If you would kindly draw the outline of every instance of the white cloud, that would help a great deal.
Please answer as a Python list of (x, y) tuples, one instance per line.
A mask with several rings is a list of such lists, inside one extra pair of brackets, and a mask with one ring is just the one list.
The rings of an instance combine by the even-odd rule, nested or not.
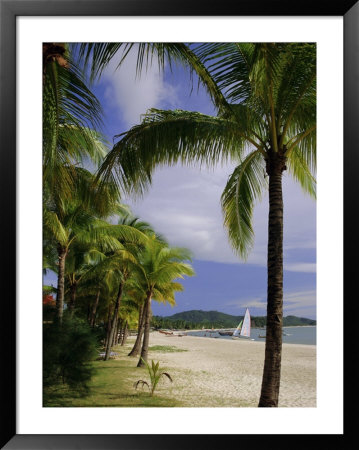
[(176, 102), (177, 96), (176, 88), (164, 81), (163, 74), (159, 72), (157, 64), (152, 66), (140, 77), (136, 77), (136, 67), (137, 53), (134, 48), (126, 58), (120, 69), (116, 70), (120, 56), (114, 58), (106, 69), (103, 75), (106, 82), (109, 83), (105, 92), (105, 97), (111, 106), (117, 105), (119, 117), (129, 127), (139, 123), (141, 114), (144, 114), (150, 107), (166, 107), (171, 108)]
[[(196, 259), (230, 263), (240, 263), (240, 259), (231, 248), (223, 224), (220, 202), (220, 198), (228, 177), (235, 166), (227, 164), (210, 170), (177, 166), (158, 169), (153, 176), (153, 182), (144, 198), (136, 201), (128, 200), (136, 214), (148, 221), (160, 232), (166, 236), (171, 245), (185, 246), (192, 250)], [(315, 202), (302, 194), (299, 187), (289, 180), (285, 180), (284, 187), (284, 246), (285, 252), (290, 250), (312, 248), (315, 244)], [(262, 202), (255, 206), (253, 222), (255, 234), (255, 244), (248, 258), (247, 263), (265, 266), (267, 262), (268, 202), (268, 193), (263, 196)], [(290, 259), (285, 266), (285, 270), (304, 272), (315, 272), (315, 264), (304, 261), (294, 261)]]
[(289, 263), (285, 265), (285, 270), (296, 272), (316, 273), (316, 264), (314, 263)]
[(253, 308), (257, 308), (261, 309), (266, 308), (266, 299), (261, 297), (257, 297), (253, 298), (250, 298), (242, 299), (234, 301), (230, 301), (224, 305), (229, 306), (235, 307), (239, 309), (243, 309), (244, 307)]
[[(284, 292), (283, 305), (283, 316), (292, 315), (307, 317), (315, 317), (316, 315), (315, 311), (316, 307), (316, 290), (310, 290), (306, 291), (302, 291)], [(249, 298), (243, 298), (230, 301), (225, 304), (225, 306), (230, 306), (238, 309), (242, 313), (244, 308), (249, 307), (252, 315), (266, 315), (266, 304), (267, 300), (266, 297), (251, 297)]]
[(289, 306), (287, 307), (292, 307), (298, 304), (299, 303), (303, 306), (307, 306), (315, 304), (316, 291), (314, 290), (310, 290), (306, 291), (297, 291), (293, 292), (285, 293), (284, 298), (286, 302)]
[(284, 293), (283, 308), (284, 306), (284, 315), (290, 315), (305, 316), (315, 317), (316, 305), (316, 290), (311, 290), (309, 291), (303, 291), (287, 293)]

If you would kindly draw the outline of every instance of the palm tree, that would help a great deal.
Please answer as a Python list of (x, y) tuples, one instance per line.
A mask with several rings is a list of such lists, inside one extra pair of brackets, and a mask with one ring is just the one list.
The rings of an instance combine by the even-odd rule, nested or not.
[[(267, 332), (263, 378), (259, 406), (278, 407), (281, 363), (283, 300), (283, 219), (282, 174), (286, 170), (300, 183), (305, 192), (315, 197), (316, 183), (314, 176), (316, 165), (316, 44), (286, 43), (244, 43), (207, 43), (200, 45), (187, 46), (182, 43), (167, 55), (187, 62), (197, 74), (201, 83), (206, 87), (217, 110), (217, 116), (213, 117), (196, 112), (179, 110), (167, 111), (152, 109), (145, 114), (141, 124), (118, 136), (119, 140), (104, 161), (100, 173), (106, 179), (115, 179), (125, 191), (142, 193), (151, 181), (151, 174), (157, 165), (181, 163), (196, 163), (212, 166), (221, 161), (229, 160), (236, 163), (236, 168), (230, 176), (222, 196), (222, 206), (225, 226), (232, 246), (242, 258), (246, 258), (253, 243), (252, 212), (255, 201), (259, 199), (264, 189), (269, 189), (268, 252), (267, 317)], [(155, 44), (148, 44), (139, 55), (138, 66), (140, 71), (145, 54), (151, 55), (157, 51)], [(99, 67), (105, 66), (113, 55), (102, 47), (102, 57), (93, 58)], [(100, 55), (93, 46), (91, 50), (95, 56)], [(161, 60), (165, 53), (158, 51)]]
[(51, 192), (53, 196), (64, 199), (70, 197), (74, 187), (74, 179), (76, 175), (75, 166), (89, 159), (97, 166), (107, 152), (105, 140), (99, 132), (102, 126), (102, 111), (100, 103), (86, 85), (85, 78), (72, 59), (68, 46), (64, 44), (43, 43), (43, 71), (44, 75), (43, 90), (43, 176), (44, 188)]
[[(107, 183), (100, 196), (92, 174), (78, 166), (89, 159), (97, 166), (103, 158), (107, 150), (102, 136), (92, 128), (101, 126), (101, 108), (99, 102), (86, 85), (83, 75), (73, 63), (66, 44), (44, 43), (43, 48), (43, 173), (44, 233), (44, 262), (47, 266), (54, 258), (54, 251), (56, 252), (58, 279), (57, 308), (57, 318), (61, 321), (63, 310), (65, 261), (76, 233), (84, 234), (83, 231), (90, 231), (86, 220), (91, 216), (92, 223), (96, 215), (102, 216), (111, 211), (107, 208), (116, 204), (118, 194)], [(72, 301), (74, 300), (77, 283), (74, 279), (70, 285)]]
[[(122, 304), (119, 313), (119, 321), (120, 325), (118, 327), (118, 332), (120, 339), (118, 342), (121, 346), (125, 345), (129, 333), (129, 329), (132, 327), (135, 322), (138, 309), (138, 304), (129, 297), (127, 292), (125, 292)], [(117, 343), (115, 338), (115, 344)]]
[(128, 287), (128, 295), (137, 305), (137, 334), (135, 342), (128, 356), (135, 357), (140, 353), (141, 348), (141, 344), (143, 336), (145, 319), (144, 306), (146, 298), (146, 294), (142, 287), (139, 283), (134, 282), (134, 280), (130, 280)]
[(171, 248), (153, 239), (148, 242), (140, 257), (140, 264), (135, 266), (133, 271), (133, 275), (137, 283), (138, 288), (145, 294), (145, 301), (143, 309), (144, 334), (140, 359), (137, 366), (140, 367), (144, 365), (147, 360), (148, 354), (150, 325), (151, 311), (151, 302), (153, 298), (159, 301), (168, 301), (173, 304), (174, 302), (174, 292), (183, 290), (183, 286), (179, 283), (174, 281), (176, 279), (194, 275), (194, 269), (187, 263), (182, 262), (191, 259), (190, 253), (187, 249), (179, 248)]
[(118, 287), (118, 291), (116, 297), (113, 314), (112, 321), (109, 326), (110, 326), (110, 330), (109, 337), (106, 344), (105, 356), (105, 360), (109, 359), (111, 347), (113, 342), (121, 303), (124, 287), (130, 275), (131, 263), (136, 263), (135, 257), (129, 252), (124, 252), (124, 254), (121, 252), (120, 254), (116, 254), (111, 258), (111, 263), (116, 265), (118, 268), (117, 270), (120, 277)]
[[(108, 256), (87, 272), (86, 278), (93, 277), (97, 278), (106, 276), (108, 282), (112, 285), (116, 282), (116, 293), (114, 297), (114, 306), (111, 319), (108, 326), (108, 338), (106, 341), (105, 356), (105, 360), (109, 359), (111, 347), (113, 343), (123, 295), (126, 284), (130, 277), (132, 268), (138, 263), (137, 256), (138, 246), (144, 247), (145, 240), (135, 242), (130, 242), (122, 237), (117, 243), (119, 248), (108, 253)], [(133, 229), (136, 233), (143, 234), (139, 230), (128, 225), (121, 224), (116, 227), (123, 227), (130, 230)]]
[[(115, 303), (110, 333), (107, 342), (105, 356), (105, 360), (108, 360), (118, 318), (123, 292), (125, 287), (131, 276), (131, 272), (140, 264), (139, 259), (139, 254), (143, 248), (147, 245), (148, 240), (135, 243), (129, 243), (122, 240), (122, 245), (124, 245), (124, 250), (117, 252), (106, 261), (105, 264), (110, 264), (117, 267), (121, 275), (121, 280), (119, 284), (119, 288)], [(151, 226), (148, 222), (141, 221), (130, 213), (123, 216), (118, 222), (118, 226), (127, 227), (128, 229), (132, 229), (153, 239), (157, 236)]]
[(123, 251), (123, 245), (119, 242), (120, 237), (127, 242), (142, 243), (146, 241), (146, 236), (134, 228), (127, 225), (113, 225), (100, 218), (102, 214), (108, 216), (121, 209), (116, 199), (109, 195), (107, 189), (101, 189), (101, 196), (95, 184), (93, 175), (83, 169), (78, 169), (82, 175), (76, 178), (77, 186), (76, 193), (77, 197), (56, 203), (51, 200), (44, 204), (43, 216), (45, 245), (55, 247), (57, 251), (58, 263), (58, 280), (56, 306), (57, 310), (57, 317), (61, 322), (63, 313), (65, 272), (65, 262), (70, 249), (75, 245), (96, 245), (102, 252), (111, 251)]
[(95, 295), (95, 300), (93, 305), (91, 315), (89, 312), (89, 324), (93, 326), (94, 318), (99, 301), (101, 292), (105, 286), (105, 274), (101, 274), (101, 279), (99, 276), (94, 277), (93, 271), (107, 256), (101, 251), (102, 247), (101, 242), (83, 242), (75, 240), (71, 246), (71, 251), (69, 251), (66, 257), (65, 278), (65, 287), (68, 294), (68, 308), (71, 314), (74, 312), (77, 293), (81, 295)]

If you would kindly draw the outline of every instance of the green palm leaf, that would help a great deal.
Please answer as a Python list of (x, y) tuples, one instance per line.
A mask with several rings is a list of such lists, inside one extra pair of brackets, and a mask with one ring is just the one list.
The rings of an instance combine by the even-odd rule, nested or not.
[(66, 245), (68, 241), (68, 232), (59, 219), (56, 213), (52, 211), (45, 210), (43, 212), (43, 219), (44, 231), (45, 235), (48, 234), (52, 236), (57, 241), (62, 245)]
[(107, 150), (102, 136), (93, 130), (102, 126), (102, 112), (100, 104), (96, 98), (87, 87), (83, 76), (71, 60), (70, 55), (66, 52), (67, 65), (59, 65), (57, 60), (49, 59), (44, 67), (43, 106), (43, 159), (44, 187), (56, 197), (71, 197), (75, 174), (73, 165), (89, 157), (96, 165), (102, 160)]
[(252, 225), (252, 218), (254, 202), (261, 198), (262, 191), (268, 186), (265, 177), (265, 168), (262, 156), (259, 151), (254, 151), (248, 155), (238, 167), (237, 167), (229, 178), (222, 195), (221, 200), (224, 219), (224, 224), (227, 229), (229, 239), (234, 249), (245, 259), (253, 243), (254, 235)]
[(315, 198), (316, 196), (316, 180), (312, 174), (313, 170), (309, 169), (312, 165), (315, 169), (315, 157), (306, 151), (303, 152), (299, 146), (297, 146), (289, 153), (287, 162), (287, 166), (289, 171), (293, 176), (295, 180), (299, 182), (303, 190), (310, 195)]
[(134, 127), (125, 134), (108, 155), (100, 169), (99, 175), (105, 179), (116, 180), (125, 191), (131, 191), (135, 189), (140, 193), (144, 191), (151, 180), (151, 173), (156, 166), (166, 164), (172, 165), (178, 162), (185, 164), (192, 164), (197, 163), (212, 166), (221, 161), (225, 161), (233, 155), (240, 155), (251, 137), (247, 136), (238, 124), (223, 118), (208, 116), (203, 114), (180, 110), (166, 111), (151, 109), (144, 118), (142, 124)]

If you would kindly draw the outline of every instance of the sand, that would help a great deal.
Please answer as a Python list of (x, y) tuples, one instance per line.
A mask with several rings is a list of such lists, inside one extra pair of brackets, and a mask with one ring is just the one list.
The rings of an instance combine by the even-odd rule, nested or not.
[[(150, 336), (150, 346), (172, 346), (187, 351), (179, 352), (172, 352), (150, 351), (148, 360), (160, 361), (160, 366), (170, 373), (174, 381), (170, 384), (165, 378), (159, 383), (158, 391), (180, 399), (185, 407), (257, 407), (260, 392), (263, 368), (265, 343), (261, 342), (241, 340), (232, 340), (186, 336), (182, 337), (174, 336), (169, 337), (153, 331)], [(279, 402), (279, 407), (316, 407), (316, 346), (312, 345), (283, 344), (281, 384)]]

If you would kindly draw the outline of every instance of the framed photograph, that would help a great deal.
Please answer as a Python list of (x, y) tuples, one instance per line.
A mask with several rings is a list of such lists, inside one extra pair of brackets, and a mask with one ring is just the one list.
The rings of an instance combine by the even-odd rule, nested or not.
[[(6, 259), (3, 270), (3, 304), (5, 306), (2, 326), (3, 360), (2, 404), (7, 419), (1, 424), (1, 448), (95, 448), (152, 449), (181, 448), (191, 446), (212, 448), (214, 445), (233, 445), (239, 438), (249, 444), (276, 440), (279, 436), (288, 442), (294, 435), (303, 440), (330, 436), (331, 439), (344, 437), (344, 356), (346, 356), (347, 373), (353, 370), (349, 348), (344, 351), (344, 317), (355, 316), (353, 301), (344, 301), (344, 285), (347, 296), (354, 296), (358, 221), (355, 214), (356, 196), (354, 191), (358, 154), (359, 82), (358, 41), (359, 38), (359, 6), (355, 0), (327, 6), (324, 2), (301, 2), (300, 5), (285, 2), (241, 2), (235, 6), (229, 2), (219, 5), (189, 2), (146, 1), (145, 0), (112, 1), (90, 0), (85, 3), (70, 1), (1, 1), (0, 105), (3, 254)], [(131, 145), (131, 133), (147, 113), (144, 125), (162, 125), (168, 118), (165, 111), (180, 115), (183, 122), (190, 120), (208, 126), (210, 116), (220, 111), (220, 121), (228, 120), (229, 111), (239, 123), (250, 122), (243, 112), (228, 106), (227, 99), (240, 103), (245, 87), (238, 88), (238, 94), (226, 78), (229, 72), (220, 73), (222, 65), (217, 59), (230, 54), (226, 44), (236, 42), (252, 45), (252, 43), (268, 43), (281, 48), (293, 45), (293, 52), (303, 51), (301, 61), (308, 61), (308, 66), (300, 65), (293, 70), (293, 77), (302, 69), (309, 86), (313, 82), (309, 75), (312, 49), (315, 48), (315, 67), (312, 71), (317, 80), (312, 102), (309, 98), (303, 108), (313, 108), (314, 125), (307, 118), (299, 117), (298, 124), (308, 126), (286, 142), (285, 151), (317, 142), (317, 205), (304, 206), (292, 190), (293, 197), (285, 196), (284, 209), (288, 203), (288, 211), (283, 214), (287, 229), (291, 229), (300, 258), (290, 259), (287, 251), (287, 276), (284, 288), (292, 288), (285, 298), (284, 314), (310, 318), (307, 323), (316, 325), (314, 341), (296, 341), (298, 350), (290, 356), (291, 371), (298, 374), (282, 389), (291, 399), (270, 405), (258, 391), (259, 409), (250, 394), (243, 391), (252, 383), (241, 383), (242, 372), (228, 374), (228, 399), (223, 395), (210, 403), (204, 393), (202, 405), (198, 400), (191, 402), (184, 378), (181, 398), (167, 405), (165, 395), (156, 402), (120, 404), (114, 397), (122, 395), (113, 391), (110, 384), (108, 393), (101, 391), (109, 402), (93, 404), (69, 396), (47, 401), (43, 390), (43, 372), (46, 361), (43, 359), (44, 298), (50, 305), (51, 321), (70, 317), (74, 300), (94, 329), (97, 306), (90, 282), (88, 289), (91, 302), (82, 306), (81, 292), (71, 297), (71, 284), (67, 284), (59, 307), (61, 261), (78, 250), (69, 247), (77, 224), (74, 218), (69, 231), (68, 246), (61, 257), (60, 246), (55, 247), (57, 254), (46, 266), (50, 271), (43, 277), (43, 242), (53, 242), (44, 231), (43, 220), (55, 227), (51, 209), (59, 192), (59, 196), (71, 194), (71, 174), (59, 168), (59, 177), (45, 185), (54, 191), (44, 213), (43, 149), (49, 135), (51, 139), (53, 129), (48, 134), (43, 122), (49, 113), (43, 109), (43, 91), (47, 75), (44, 67), (44, 43), (59, 43), (59, 52), (50, 49), (52, 59), (67, 72), (66, 58), (62, 60), (61, 48), (71, 45), (78, 61), (86, 61), (86, 75), (91, 76), (91, 58), (103, 49), (86, 46), (87, 43), (128, 43), (121, 50), (125, 56), (130, 55), (131, 44), (144, 43), (144, 56), (150, 43), (194, 43), (194, 55), (212, 67), (212, 75), (218, 84), (212, 90), (192, 83), (191, 74), (186, 79), (188, 91), (183, 89), (182, 69), (173, 66), (172, 76), (177, 77), (177, 84), (151, 69), (146, 82), (133, 88), (125, 81), (122, 87), (116, 84), (118, 57), (109, 62), (114, 52), (113, 46), (102, 60), (106, 70), (105, 82), (94, 84), (91, 87), (102, 103), (106, 104), (107, 138), (116, 137), (107, 147), (118, 146), (123, 167), (126, 167), (126, 144), (121, 144), (124, 134), (131, 152), (137, 151), (137, 167), (132, 158), (122, 188), (136, 178), (145, 187), (149, 168), (141, 172), (141, 163), (152, 165), (146, 157), (146, 140), (136, 147), (142, 129), (136, 128), (136, 137)], [(228, 279), (235, 262), (225, 248), (215, 255), (216, 231), (220, 225), (213, 219), (212, 230), (203, 225), (210, 214), (206, 199), (217, 193), (217, 180), (211, 189), (215, 175), (224, 182), (234, 178), (237, 168), (224, 165), (224, 169), (214, 175), (201, 176), (187, 168), (155, 178), (153, 202), (140, 206), (126, 196), (126, 206), (156, 227), (160, 240), (167, 229), (161, 229), (161, 221), (169, 231), (182, 229), (183, 236), (176, 242), (171, 236), (163, 236), (180, 248), (191, 245), (200, 261), (194, 264), (195, 271), (202, 270), (207, 260), (214, 264), (227, 264), (220, 279), (227, 283), (227, 309), (222, 311), (242, 318), (237, 331), (229, 331), (223, 325), (209, 325), (198, 332), (219, 338), (210, 343), (218, 344), (217, 366), (225, 360), (223, 346), (228, 334), (249, 336), (246, 325), (259, 328), (252, 331), (251, 339), (261, 341), (260, 322), (253, 322), (253, 316), (265, 316), (263, 298), (254, 290), (245, 295), (245, 302), (229, 295)], [(75, 118), (65, 133), (66, 124), (57, 125), (64, 143), (76, 138), (85, 148), (91, 136), (93, 162), (100, 155), (103, 138), (93, 134), (79, 136), (73, 131), (80, 124), (75, 117), (86, 116), (86, 125), (96, 122), (96, 107), (90, 89), (65, 74), (66, 82), (77, 89), (77, 95), (85, 95), (81, 106), (73, 108)], [(103, 319), (96, 323), (98, 333), (102, 332), (103, 358), (111, 357), (111, 344), (117, 338), (124, 340), (129, 328), (140, 327), (141, 312), (134, 320), (131, 311), (119, 317), (116, 301), (101, 312)], [(79, 253), (89, 255), (83, 265), (89, 271), (106, 257), (116, 255), (118, 249), (112, 241), (121, 242), (121, 258), (124, 258), (124, 231), (119, 231), (120, 222), (108, 224), (102, 242), (94, 248), (88, 246), (89, 233), (78, 232)], [(171, 327), (155, 315), (174, 314), (152, 308), (160, 332), (155, 344), (170, 353), (166, 361), (180, 360), (188, 349), (182, 320), (183, 331), (168, 330)], [(242, 128), (237, 145), (241, 145), (244, 134), (266, 162), (262, 169), (264, 183), (272, 179), (278, 163), (271, 162), (271, 148), (267, 148), (259, 125), (250, 138)], [(125, 269), (114, 278), (125, 301), (140, 286), (148, 297), (148, 312), (151, 299), (173, 299), (174, 285), (163, 287), (163, 279), (150, 295), (135, 276), (133, 283), (122, 292)], [(215, 362), (202, 366), (208, 384), (193, 380), (190, 382), (199, 389), (215, 389)], [(182, 202), (189, 204), (191, 195), (199, 197), (202, 209), (195, 216), (179, 217)], [(262, 253), (255, 247), (254, 255), (248, 258), (253, 267), (266, 270), (267, 241), (260, 242), (265, 250)], [(284, 163), (283, 170), (290, 170), (309, 192), (312, 178)], [(230, 224), (230, 185), (222, 197), (223, 212)], [(171, 140), (176, 129), (170, 129), (161, 157), (171, 160)], [(189, 374), (185, 356), (174, 367), (182, 377)], [(187, 183), (183, 191), (170, 191), (170, 178)], [(67, 161), (82, 172), (81, 158), (75, 151)], [(216, 309), (194, 299), (187, 310)], [(211, 141), (211, 151), (216, 155), (216, 145), (223, 152), (223, 142), (232, 145), (230, 140)], [(211, 306), (211, 287), (197, 286)], [(354, 342), (353, 327), (346, 326), (346, 344)], [(132, 58), (134, 74), (143, 61), (144, 78), (146, 60)], [(192, 274), (190, 266), (183, 266), (177, 277), (184, 278)], [(229, 391), (247, 401), (231, 404)], [(298, 238), (296, 225), (299, 223), (309, 234)], [(255, 368), (257, 355), (242, 352)], [(290, 342), (292, 332), (286, 330), (279, 342)], [(345, 430), (351, 432), (354, 418), (346, 417)], [(97, 217), (104, 217), (105, 199), (96, 211)], [(230, 235), (240, 254), (244, 244)], [(279, 67), (291, 58), (273, 59)], [(150, 332), (150, 321), (143, 320), (145, 333)], [(89, 198), (92, 191), (86, 183), (84, 198)], [(177, 198), (167, 214), (164, 205)], [(267, 336), (276, 328), (267, 321)], [(63, 227), (53, 232), (59, 242)], [(49, 340), (62, 340), (52, 334), (44, 335)], [(220, 374), (218, 384), (225, 387), (225, 378)], [(57, 164), (49, 152), (48, 159), (54, 168)], [(85, 187), (86, 174), (77, 176)], [(247, 274), (260, 285), (256, 273)], [(198, 350), (198, 364), (203, 364), (200, 353), (205, 349)], [(304, 384), (299, 382), (301, 375), (309, 377)], [(193, 229), (194, 217), (202, 222)], [(182, 154), (183, 161), (196, 153)], [(260, 81), (260, 69), (252, 70)], [(224, 43), (223, 49), (208, 44)], [(112, 115), (121, 114), (119, 120), (109, 119)], [(289, 237), (285, 243), (290, 250), (292, 242)], [(170, 384), (171, 372), (164, 375)], [(226, 88), (227, 101), (220, 90)], [(252, 323), (244, 305), (251, 311)], [(49, 290), (44, 297), (43, 283)], [(150, 383), (141, 381), (145, 390)], [(79, 333), (74, 339), (86, 339)], [(253, 179), (248, 185), (253, 193)], [(191, 242), (187, 235), (194, 230)], [(305, 239), (312, 240), (306, 249)], [(94, 226), (99, 232), (100, 220)], [(303, 283), (300, 292), (294, 288)], [(115, 211), (109, 202), (108, 211)], [(130, 175), (133, 166), (138, 171)], [(217, 124), (210, 122), (212, 131)], [(267, 236), (267, 222), (263, 224)], [(51, 292), (51, 284), (58, 286)], [(343, 270), (345, 253), (346, 271)]]

